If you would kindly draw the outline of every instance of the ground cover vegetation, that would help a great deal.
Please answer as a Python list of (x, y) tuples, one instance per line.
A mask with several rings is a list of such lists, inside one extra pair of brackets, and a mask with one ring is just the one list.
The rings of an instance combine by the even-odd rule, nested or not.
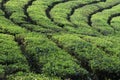
[(0, 80), (120, 80), (120, 0), (0, 0)]

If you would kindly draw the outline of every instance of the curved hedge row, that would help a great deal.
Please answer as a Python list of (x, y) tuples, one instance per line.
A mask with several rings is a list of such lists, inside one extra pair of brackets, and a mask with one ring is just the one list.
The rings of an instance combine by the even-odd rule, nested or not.
[(0, 10), (0, 20), (1, 18), (0, 23), (0, 32), (11, 34), (16, 35), (14, 34), (25, 33), (27, 31), (25, 29), (20, 27), (21, 26), (16, 25), (12, 22), (4, 17), (4, 12)]
[[(69, 23), (69, 20), (66, 19), (70, 16), (68, 15), (72, 15), (68, 13), (72, 13), (71, 10), (81, 6), (84, 5), (86, 5), (92, 2), (98, 2), (95, 0), (90, 0), (92, 1), (88, 0), (81, 1), (77, 0), (74, 0), (76, 1), (70, 1), (65, 3), (61, 3), (57, 5), (52, 9), (50, 13), (55, 23), (60, 24), (66, 26), (64, 25), (68, 26), (69, 25), (74, 26), (70, 21)], [(61, 14), (61, 12), (62, 12), (62, 13)]]
[[(27, 23), (25, 21), (26, 15), (24, 15), (24, 8), (25, 4), (27, 4), (29, 0), (23, 0), (19, 2), (15, 0), (9, 0), (9, 2), (8, 0), (6, 4), (4, 4), (5, 8), (5, 12), (6, 10), (7, 14), (11, 14), (9, 18), (14, 22), (17, 23), (21, 24), (19, 23)], [(11, 5), (12, 5), (12, 6), (11, 7)]]
[(111, 26), (116, 30), (114, 31), (119, 33), (120, 27), (119, 29), (120, 23), (120, 17), (116, 17), (111, 20)]
[[(27, 12), (27, 8), (33, 4), (31, 3), (35, 1), (29, 0), (24, 0), (19, 3), (18, 1), (14, 0), (10, 1), (12, 0), (8, 1), (5, 5), (4, 3), (5, 11), (8, 13), (6, 14), (11, 14), (9, 17), (9, 18), (13, 23), (18, 24), (18, 25), (23, 27), (31, 31), (42, 32), (51, 32), (51, 30), (42, 28), (42, 26), (36, 25), (37, 24), (33, 21), (32, 20), (29, 16), (29, 14)], [(12, 3), (13, 6), (11, 6)]]
[[(78, 74), (82, 76), (83, 74), (83, 76), (87, 74), (87, 71), (83, 69), (77, 64), (75, 59), (66, 52), (63, 50), (62, 50), (55, 45), (57, 44), (55, 44), (51, 41), (46, 38), (46, 37), (38, 35), (39, 34), (33, 33), (34, 34), (29, 33), (31, 34), (24, 34), (18, 35), (18, 38), (23, 36), (25, 42), (24, 43), (22, 46), (24, 47), (23, 50), (25, 54), (28, 58), (28, 59), (31, 64), (32, 69), (36, 72), (41, 73), (47, 74), (47, 75), (63, 77), (75, 76), (75, 74)], [(68, 57), (65, 57), (66, 56)]]
[[(34, 1), (32, 6), (29, 7), (27, 11), (28, 11), (29, 15), (33, 21), (37, 22), (35, 23), (47, 29), (52, 29), (56, 31), (57, 29), (59, 32), (60, 28), (61, 27), (59, 27), (52, 22), (51, 21), (46, 15), (45, 11), (53, 2), (57, 2), (61, 0), (53, 0), (49, 1), (43, 0), (41, 1), (37, 0), (35, 1)], [(34, 12), (33, 10), (34, 8)]]
[(19, 45), (14, 41), (14, 36), (9, 35), (5, 34), (0, 34), (0, 79), (5, 78), (7, 75), (12, 74), (14, 73), (15, 75), (15, 73), (20, 71), (27, 72), (29, 71), (29, 68), (28, 63), (25, 57), (22, 53), (20, 49), (21, 48), (17, 46)]
[[(58, 43), (58, 45), (63, 47), (63, 49), (67, 51), (73, 55), (77, 57), (76, 58), (80, 61), (82, 66), (86, 69), (88, 70), (90, 75), (92, 74), (95, 76), (93, 77), (97, 76), (96, 80), (98, 77), (101, 80), (105, 80), (105, 78), (108, 79), (110, 78), (114, 80), (114, 79), (118, 79), (120, 75), (120, 66), (119, 68), (120, 64), (120, 57), (119, 52), (120, 52), (119, 48), (120, 50), (119, 44), (118, 46), (119, 40), (119, 38), (114, 37), (106, 37), (100, 38), (87, 36), (68, 34), (65, 34), (61, 35), (57, 35), (53, 36), (53, 40)], [(118, 40), (117, 43), (115, 40), (117, 40)], [(113, 38), (116, 39), (114, 40), (113, 39)], [(88, 76), (90, 77), (92, 76)], [(102, 74), (104, 75), (101, 75)]]
[[(108, 7), (112, 6), (116, 4), (119, 4), (120, 2), (120, 1), (114, 0), (116, 1), (110, 0), (105, 1), (107, 2), (100, 2), (96, 4), (87, 5), (81, 8), (78, 8), (71, 17), (71, 21), (79, 27), (80, 27), (79, 31), (82, 31), (80, 32), (84, 34), (84, 30), (87, 30), (87, 32), (91, 30), (90, 25), (91, 27), (91, 21), (88, 20), (91, 20), (92, 15), (93, 15), (98, 12), (107, 8)], [(92, 28), (92, 32), (96, 31), (94, 30), (96, 29)]]
[[(98, 31), (105, 35), (107, 35), (111, 33), (114, 33), (114, 28), (110, 26), (108, 22), (109, 18), (111, 15), (120, 13), (119, 10), (120, 12), (120, 4), (118, 5), (111, 8), (112, 9), (105, 10), (94, 15), (93, 14), (91, 21), (92, 19), (92, 25), (95, 29), (100, 30)], [(98, 19), (98, 17), (99, 17), (99, 18)]]

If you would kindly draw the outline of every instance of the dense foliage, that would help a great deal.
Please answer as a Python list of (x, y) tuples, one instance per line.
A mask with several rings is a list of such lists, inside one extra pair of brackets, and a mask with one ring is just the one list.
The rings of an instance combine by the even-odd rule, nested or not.
[(0, 0), (0, 80), (120, 80), (120, 22), (120, 0)]

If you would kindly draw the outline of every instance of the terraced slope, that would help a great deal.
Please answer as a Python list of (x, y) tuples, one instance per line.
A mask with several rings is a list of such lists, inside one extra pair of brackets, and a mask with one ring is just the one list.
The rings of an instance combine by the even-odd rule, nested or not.
[(120, 80), (120, 0), (18, 0), (0, 0), (0, 80), (31, 80), (29, 79), (36, 80)]

